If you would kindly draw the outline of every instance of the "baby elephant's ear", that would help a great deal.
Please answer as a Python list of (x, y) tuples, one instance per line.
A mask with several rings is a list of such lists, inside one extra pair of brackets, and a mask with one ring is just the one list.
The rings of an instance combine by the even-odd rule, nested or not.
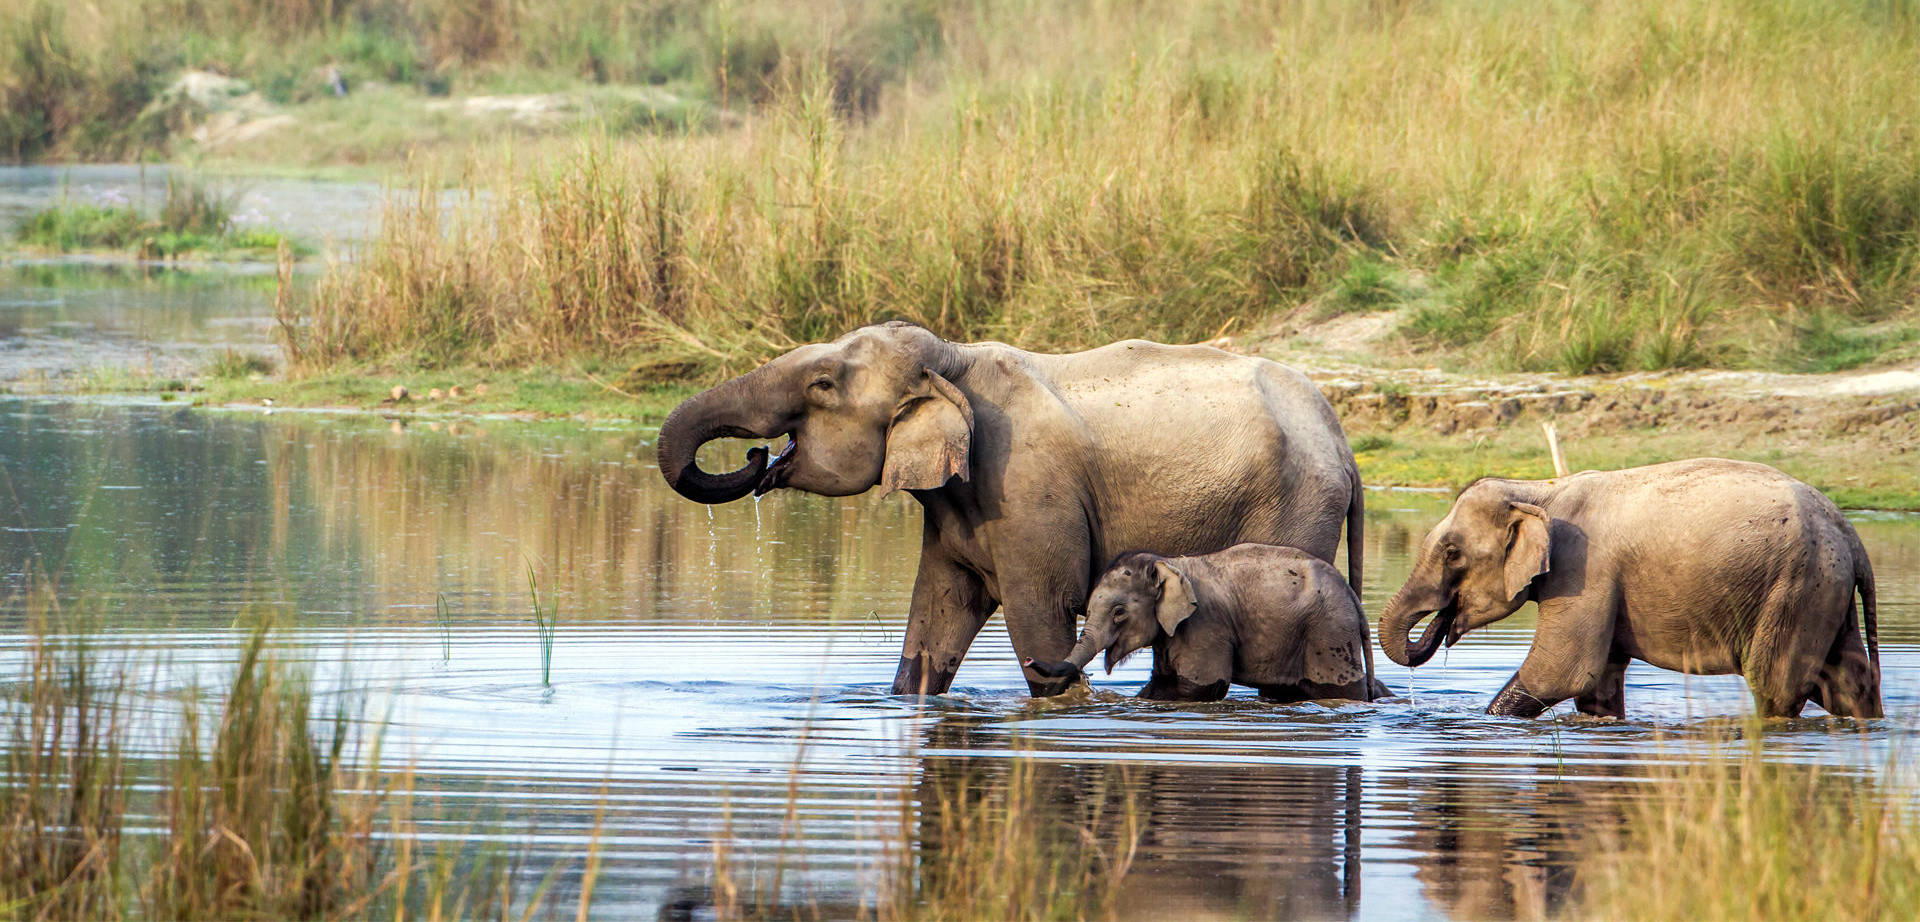
[(929, 369), (923, 369), (923, 377), (900, 401), (888, 432), (881, 484), (887, 494), (902, 489), (936, 489), (945, 485), (951, 477), (970, 480), (970, 445), (973, 416), (969, 401), (955, 385)]
[(1160, 580), (1160, 596), (1156, 616), (1160, 625), (1167, 635), (1172, 636), (1179, 626), (1193, 613), (1197, 606), (1190, 584), (1181, 573), (1165, 561), (1156, 561), (1155, 568)]

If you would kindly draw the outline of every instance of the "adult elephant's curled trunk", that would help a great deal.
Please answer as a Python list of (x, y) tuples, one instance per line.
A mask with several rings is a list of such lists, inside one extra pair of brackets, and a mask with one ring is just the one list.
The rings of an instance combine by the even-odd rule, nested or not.
[(777, 421), (764, 408), (770, 396), (765, 368), (729, 381), (685, 401), (670, 414), (660, 430), (657, 447), (658, 465), (669, 486), (686, 498), (707, 504), (726, 503), (743, 497), (760, 486), (769, 466), (767, 450), (763, 447), (750, 448), (746, 465), (727, 474), (712, 474), (700, 468), (695, 456), (704, 444), (718, 438), (777, 438)]

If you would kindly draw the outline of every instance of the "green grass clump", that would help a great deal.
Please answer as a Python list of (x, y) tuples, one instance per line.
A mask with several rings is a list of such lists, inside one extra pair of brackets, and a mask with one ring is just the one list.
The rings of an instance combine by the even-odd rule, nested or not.
[(1326, 302), (1326, 309), (1332, 313), (1342, 313), (1387, 310), (1399, 306), (1406, 298), (1407, 290), (1390, 265), (1368, 251), (1355, 256), (1334, 282)]
[(16, 233), (21, 244), (63, 252), (82, 250), (124, 250), (135, 246), (149, 224), (138, 211), (130, 207), (81, 204), (55, 205), (33, 213), (23, 220)]
[(16, 233), (18, 245), (56, 252), (120, 251), (146, 259), (169, 259), (192, 255), (263, 258), (277, 253), (284, 245), (292, 255), (309, 255), (313, 248), (278, 230), (242, 227), (233, 222), (235, 195), (218, 193), (197, 178), (168, 175), (166, 197), (156, 216), (149, 218), (133, 207), (121, 205), (97, 205), (64, 201), (32, 213), (23, 220)]
[(259, 354), (230, 348), (219, 351), (207, 367), (207, 373), (218, 379), (244, 379), (259, 375), (267, 375), (273, 373), (274, 365), (271, 359)]

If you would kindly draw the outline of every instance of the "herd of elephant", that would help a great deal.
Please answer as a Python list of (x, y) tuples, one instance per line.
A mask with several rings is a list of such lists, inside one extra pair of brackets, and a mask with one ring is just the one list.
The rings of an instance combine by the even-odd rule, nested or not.
[[(923, 544), (893, 693), (942, 694), (987, 618), (999, 608), (1032, 695), (1067, 691), (1097, 653), (1108, 668), (1149, 646), (1155, 659), (1142, 698), (1216, 700), (1237, 683), (1279, 700), (1382, 697), (1360, 599), (1364, 491), (1348, 440), (1329, 402), (1306, 376), (1275, 362), (1204, 347), (1126, 341), (1071, 355), (1036, 354), (998, 343), (953, 344), (912, 323), (862, 327), (831, 343), (806, 345), (683, 402), (662, 425), (657, 448), (661, 474), (685, 498), (716, 504), (785, 487), (830, 496), (905, 489), (924, 509)], [(1874, 578), (1857, 532), (1821, 492), (1768, 466), (1714, 458), (1531, 481), (1485, 478), (1468, 486), (1421, 544), (1410, 575), (1379, 617), (1380, 646), (1395, 663), (1416, 667), (1469, 632), (1536, 602), (1539, 626), (1523, 665), (1489, 705), (1488, 713), (1532, 717), (1569, 698), (1587, 715), (1624, 717), (1624, 669), (1634, 659), (1686, 673), (1744, 675), (1761, 716), (1796, 716), (1810, 700), (1836, 716), (1881, 717)], [(734, 472), (710, 474), (695, 461), (700, 446), (719, 438), (773, 439), (791, 437), (777, 459), (758, 446)], [(1345, 527), (1347, 578), (1332, 566)]]

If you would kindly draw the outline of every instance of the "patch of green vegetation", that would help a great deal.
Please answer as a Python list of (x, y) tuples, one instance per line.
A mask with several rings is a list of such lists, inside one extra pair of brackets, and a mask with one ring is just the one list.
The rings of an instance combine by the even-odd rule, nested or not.
[[(1616, 469), (1695, 457), (1722, 457), (1770, 464), (1817, 487), (1844, 508), (1920, 511), (1920, 476), (1911, 465), (1885, 464), (1885, 445), (1867, 440), (1833, 440), (1816, 447), (1782, 452), (1773, 440), (1744, 443), (1715, 428), (1676, 428), (1587, 436), (1562, 442), (1568, 464), (1574, 471)], [(1553, 476), (1551, 458), (1537, 426), (1515, 425), (1477, 436), (1437, 435), (1419, 425), (1352, 435), (1363, 482), (1371, 486), (1423, 486), (1457, 489), (1484, 475), (1544, 480)], [(1358, 450), (1359, 444), (1388, 439), (1393, 451)]]
[(1902, 345), (1920, 341), (1920, 326), (1865, 327), (1849, 326), (1842, 317), (1831, 311), (1814, 311), (1794, 327), (1794, 335), (1783, 357), (1783, 364), (1797, 371), (1819, 373), (1847, 370), (1867, 363), (1885, 359)]
[[(688, 383), (661, 383), (636, 389), (620, 387), (602, 375), (577, 369), (540, 367), (508, 370), (474, 368), (393, 370), (360, 368), (293, 377), (211, 376), (193, 396), (198, 405), (267, 404), (278, 407), (378, 411), (384, 414), (467, 415), (503, 414), (539, 418), (580, 418), (658, 423), (682, 400), (699, 389)], [(397, 401), (391, 395), (395, 386), (406, 387), (407, 398)]]
[(136, 210), (130, 207), (71, 203), (48, 207), (28, 215), (17, 229), (17, 239), (20, 244), (62, 252), (103, 249), (120, 250), (131, 248), (149, 224)]
[(128, 205), (61, 202), (28, 215), (16, 233), (19, 245), (62, 253), (81, 251), (130, 251), (144, 259), (170, 259), (188, 255), (260, 257), (275, 254), (284, 243), (296, 256), (310, 255), (311, 248), (276, 230), (236, 225), (234, 215), (237, 193), (218, 193), (206, 182), (189, 174), (169, 173), (166, 184), (166, 196), (157, 214), (150, 220)]
[(1355, 439), (1351, 440), (1351, 449), (1356, 455), (1371, 452), (1380, 451), (1394, 447), (1395, 443), (1391, 437), (1380, 433), (1370, 433)]
[(1399, 272), (1376, 253), (1363, 251), (1355, 254), (1349, 261), (1344, 272), (1335, 280), (1323, 303), (1325, 312), (1331, 314), (1385, 310), (1399, 306), (1407, 297), (1408, 289)]
[(314, 248), (276, 229), (236, 227), (223, 214), (214, 222), (206, 215), (189, 212), (170, 213), (164, 209), (158, 218), (149, 219), (132, 207), (63, 202), (30, 214), (18, 228), (15, 244), (22, 247), (60, 253), (87, 252), (113, 252), (149, 259), (171, 259), (189, 256), (220, 258), (269, 258), (285, 244), (296, 257), (312, 255)]
[(207, 373), (218, 379), (237, 379), (268, 375), (274, 371), (274, 362), (269, 358), (260, 354), (228, 348), (220, 351), (207, 367)]

